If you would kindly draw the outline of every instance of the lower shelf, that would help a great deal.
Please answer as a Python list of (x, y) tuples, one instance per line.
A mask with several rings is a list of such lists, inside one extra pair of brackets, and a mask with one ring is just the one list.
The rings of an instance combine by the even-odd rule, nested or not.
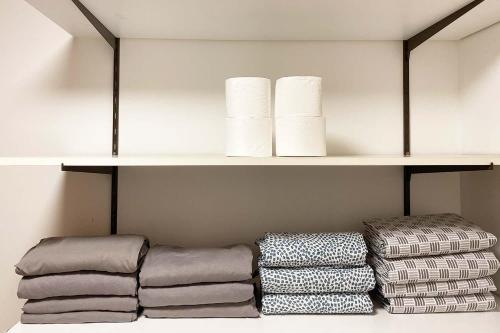
[[(373, 315), (349, 315), (303, 316), (263, 316), (259, 319), (149, 319), (141, 317), (138, 321), (131, 323), (109, 324), (46, 325), (25, 325), (18, 323), (8, 333), (60, 333), (64, 332), (79, 333), (104, 333), (110, 332), (133, 333), (196, 332), (213, 333), (258, 333), (267, 332), (271, 333), (292, 332), (302, 333), (307, 332), (341, 332), (360, 333), (364, 332), (383, 333), (414, 333), (473, 332), (496, 332), (500, 326), (500, 311), (477, 313), (416, 314), (412, 315), (390, 314), (378, 307)], [(497, 296), (497, 304), (500, 300)]]

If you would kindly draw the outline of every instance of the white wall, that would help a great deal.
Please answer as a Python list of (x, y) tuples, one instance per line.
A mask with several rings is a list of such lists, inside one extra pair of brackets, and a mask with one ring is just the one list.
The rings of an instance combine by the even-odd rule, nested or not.
[[(181, 167), (167, 168), (120, 168), (119, 195), (119, 233), (142, 233), (147, 235), (153, 243), (163, 243), (184, 246), (223, 245), (241, 242), (251, 244), (266, 231), (337, 231), (362, 230), (362, 219), (378, 216), (397, 216), (403, 214), (402, 185), (402, 167)], [(460, 213), (460, 197), (458, 175), (446, 175), (416, 176), (413, 181), (413, 210), (415, 214), (447, 211)]]
[(411, 154), (459, 154), (461, 150), (460, 125), (460, 104), (458, 71), (459, 67), (458, 42), (451, 41), (447, 42), (426, 42), (412, 52), (410, 63), (410, 88)]
[[(323, 77), (323, 107), (327, 122), (328, 154), (402, 154), (402, 42), (245, 42), (141, 40), (129, 39), (122, 41), (120, 132), (121, 154), (174, 153), (224, 153), (224, 118), (225, 114), (224, 79), (234, 76), (264, 76), (273, 80), (286, 75), (317, 75)], [(412, 145), (414, 153), (456, 153), (460, 149), (457, 135), (458, 63), (457, 42), (429, 42), (416, 51), (412, 58), (411, 96), (412, 106)], [(434, 122), (428, 122), (429, 117), (433, 117)]]
[[(500, 23), (467, 38), (460, 42), (460, 83), (463, 120), (463, 135), (464, 151), (468, 153), (500, 153), (500, 132), (498, 128), (500, 121)], [(471, 172), (462, 174), (461, 181), (461, 193), (462, 209), (464, 216), (478, 223), (486, 230), (500, 237), (500, 172), (496, 166), (494, 171)], [(500, 244), (496, 245), (495, 252), (500, 259)], [(497, 273), (495, 283), (500, 286), (500, 275)]]
[(63, 154), (70, 155), (105, 155), (110, 153), (111, 139), (112, 115), (109, 111), (112, 107), (112, 49), (103, 41), (95, 39), (74, 39), (23, 1), (5, 0), (1, 2), (0, 43), (5, 46), (0, 54), (0, 87), (2, 120), (0, 124), (0, 156), (19, 156), (34, 155), (55, 156)]
[(237, 42), (137, 40), (122, 41), (121, 102), (121, 152), (125, 154), (143, 153), (224, 153), (225, 100), (224, 95), (224, 79), (234, 76), (264, 76), (274, 80), (282, 76), (293, 75), (316, 75), (324, 77), (323, 92), (324, 112), (328, 122), (328, 154), (400, 153), (402, 149), (401, 80), (402, 71), (400, 65), (401, 43), (389, 42)]
[[(0, 0), (0, 156), (31, 155), (108, 154), (110, 150), (112, 61), (109, 48), (100, 40), (74, 40), (64, 32), (26, 3), (18, 0)], [(0, 222), (2, 229), (0, 236), (0, 295), (0, 333), (18, 321), (23, 301), (17, 299), (16, 293), (19, 277), (14, 272), (14, 266), (26, 251), (38, 242), (40, 238), (55, 235), (88, 234), (106, 234), (109, 229), (109, 211), (110, 183), (108, 175), (63, 174), (58, 167), (5, 167), (0, 167)]]
[(488, 28), (465, 39), (459, 43), (460, 74), (460, 91), (462, 110), (462, 126), (463, 152), (476, 154), (487, 153), (500, 154), (500, 131), (498, 127), (500, 120), (500, 23)]

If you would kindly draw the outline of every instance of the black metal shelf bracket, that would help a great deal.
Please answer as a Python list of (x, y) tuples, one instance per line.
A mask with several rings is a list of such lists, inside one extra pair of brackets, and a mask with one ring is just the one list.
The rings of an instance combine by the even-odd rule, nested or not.
[[(112, 156), (118, 156), (119, 150), (119, 95), (120, 73), (120, 38), (118, 38), (95, 17), (79, 0), (71, 0), (92, 25), (113, 49), (113, 102), (112, 125)], [(111, 234), (116, 234), (118, 223), (117, 219), (118, 199), (118, 166), (67, 166), (61, 165), (62, 171), (79, 172), (103, 174), (107, 174), (111, 175), (111, 194), (110, 229)]]
[(403, 124), (404, 156), (411, 156), (410, 137), (410, 62), (411, 52), (423, 43), (449, 25), (484, 1), (485, 0), (475, 0), (430, 26), (421, 32), (408, 39), (403, 41)]
[(492, 162), (491, 164), (487, 165), (430, 165), (408, 166), (404, 166), (404, 215), (408, 217), (411, 213), (411, 180), (413, 174), (439, 173), (448, 172), (459, 172), (476, 171), (493, 170), (494, 166)]
[(112, 170), (113, 167), (107, 166), (67, 166), (63, 164), (61, 166), (61, 171), (78, 172), (84, 173), (105, 174), (111, 175), (113, 171)]
[[(410, 64), (411, 52), (420, 45), (484, 1), (485, 0), (474, 0), (461, 8), (408, 39), (403, 41), (403, 142), (404, 156), (411, 156), (411, 150), (410, 133), (411, 129), (410, 120)], [(411, 175), (418, 173), (452, 172), (459, 171), (489, 170), (493, 166), (404, 166), (403, 177), (404, 215), (410, 215), (411, 211)]]

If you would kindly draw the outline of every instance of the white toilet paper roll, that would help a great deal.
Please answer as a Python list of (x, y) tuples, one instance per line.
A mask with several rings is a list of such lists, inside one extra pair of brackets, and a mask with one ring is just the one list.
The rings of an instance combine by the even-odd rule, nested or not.
[(271, 117), (271, 84), (269, 79), (257, 77), (238, 77), (236, 78), (231, 78), (226, 80), (226, 97), (227, 117), (241, 117), (250, 118)]
[(226, 156), (238, 156), (261, 157), (267, 157), (272, 156), (272, 118), (227, 118), (226, 120)]
[(306, 76), (296, 76), (292, 77), (285, 77), (278, 79), (276, 83), (275, 100), (275, 117), (297, 116), (318, 117), (322, 116), (321, 91), (321, 83), (322, 79), (320, 77)]
[(285, 118), (275, 118), (276, 145), (276, 156), (326, 156), (326, 122), (324, 117), (289, 117)]

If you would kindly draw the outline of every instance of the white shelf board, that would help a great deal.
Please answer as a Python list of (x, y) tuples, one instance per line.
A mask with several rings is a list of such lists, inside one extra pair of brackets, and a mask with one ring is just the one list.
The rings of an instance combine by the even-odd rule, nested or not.
[[(84, 5), (110, 30), (118, 37), (128, 38), (184, 39), (219, 40), (402, 40), (410, 37), (470, 2), (470, 0), (325, 0), (303, 1), (274, 0), (118, 0), (80, 0)], [(26, 0), (46, 16), (71, 34), (78, 37), (98, 37), (97, 33), (70, 0)], [(457, 40), (500, 21), (500, 0), (487, 0), (438, 34), (435, 38), (446, 40)]]
[(149, 319), (141, 317), (138, 321), (130, 323), (108, 324), (40, 325), (25, 325), (18, 323), (8, 333), (60, 333), (64, 332), (79, 333), (106, 333), (110, 332), (131, 333), (144, 333), (186, 332), (193, 333), (197, 332), (212, 333), (282, 333), (302, 333), (306, 332), (323, 333), (339, 332), (360, 333), (418, 333), (471, 332), (496, 332), (500, 326), (500, 312), (467, 313), (425, 314), (390, 314), (378, 307), (373, 315), (359, 315), (289, 316), (262, 316), (258, 319)]
[(110, 157), (106, 156), (88, 157), (0, 157), (0, 166), (57, 166), (63, 164), (67, 166), (392, 166), (415, 165), (477, 165), (500, 164), (500, 155), (422, 155), (407, 157), (396, 155), (363, 155), (316, 157), (265, 157), (261, 158), (243, 157), (227, 157), (219, 155), (152, 155), (150, 156), (128, 156)]

